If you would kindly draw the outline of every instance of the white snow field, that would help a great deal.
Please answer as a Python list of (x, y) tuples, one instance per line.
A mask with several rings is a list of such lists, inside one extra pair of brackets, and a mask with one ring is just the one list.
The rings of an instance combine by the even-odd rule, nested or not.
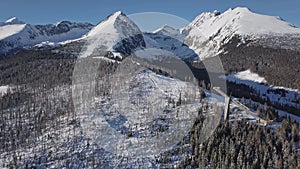
[(227, 78), (231, 78), (229, 77), (234, 76), (236, 78), (244, 80), (248, 80), (260, 83), (266, 83), (266, 82), (265, 78), (260, 76), (256, 73), (251, 72), (249, 69), (244, 71), (243, 71), (236, 73), (237, 74), (227, 76)]

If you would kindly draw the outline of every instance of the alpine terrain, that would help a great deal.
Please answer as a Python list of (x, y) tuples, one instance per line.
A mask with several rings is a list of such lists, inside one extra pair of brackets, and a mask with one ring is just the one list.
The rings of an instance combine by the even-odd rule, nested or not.
[(55, 24), (39, 25), (28, 24), (15, 17), (0, 23), (0, 168), (248, 168), (300, 168), (299, 138), (300, 108), (300, 29), (278, 17), (259, 14), (243, 7), (237, 7), (223, 12), (215, 11), (202, 13), (182, 28), (176, 29), (166, 24), (152, 32), (143, 32), (138, 25), (121, 11), (117, 11), (95, 25), (88, 23), (79, 23), (64, 21)]

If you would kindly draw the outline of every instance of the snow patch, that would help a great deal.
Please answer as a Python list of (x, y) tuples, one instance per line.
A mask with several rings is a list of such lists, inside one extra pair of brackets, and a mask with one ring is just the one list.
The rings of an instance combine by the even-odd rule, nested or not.
[(0, 96), (2, 96), (6, 94), (11, 88), (10, 86), (0, 86)]
[(231, 78), (231, 76), (235, 76), (233, 77), (244, 80), (249, 80), (260, 83), (265, 83), (267, 82), (264, 77), (259, 76), (257, 73), (255, 73), (251, 72), (249, 69), (241, 72), (239, 72), (238, 73), (231, 75), (227, 76), (227, 78)]
[(14, 18), (9, 19), (4, 23), (8, 24), (25, 24), (25, 22), (21, 21), (16, 17), (12, 17)]
[(34, 46), (35, 47), (41, 48), (42, 47), (53, 47), (58, 46), (58, 44), (53, 42), (45, 41), (47, 42), (43, 42)]

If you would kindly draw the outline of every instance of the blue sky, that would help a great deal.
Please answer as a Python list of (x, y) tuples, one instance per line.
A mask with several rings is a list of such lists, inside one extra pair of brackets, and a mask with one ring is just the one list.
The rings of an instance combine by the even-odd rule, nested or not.
[(46, 1), (42, 0), (5, 0), (1, 2), (0, 9), (0, 21), (4, 21), (14, 16), (15, 16), (28, 23), (36, 24), (55, 23), (62, 20), (67, 20), (79, 22), (89, 22), (96, 24), (110, 14), (120, 10), (128, 15), (136, 13), (147, 12), (158, 12), (171, 14), (187, 20), (191, 21), (202, 12), (217, 10), (223, 12), (229, 8), (233, 8), (239, 6), (248, 7), (253, 11), (258, 13), (277, 16), (281, 16), (285, 20), (299, 27), (300, 27), (300, 0), (50, 0)]

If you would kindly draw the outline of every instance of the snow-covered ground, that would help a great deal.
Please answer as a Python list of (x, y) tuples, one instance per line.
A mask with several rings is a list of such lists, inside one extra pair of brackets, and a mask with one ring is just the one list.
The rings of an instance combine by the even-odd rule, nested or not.
[(235, 79), (248, 80), (260, 83), (265, 83), (267, 82), (264, 77), (259, 76), (257, 73), (255, 73), (251, 72), (248, 68), (248, 70), (242, 71), (235, 74), (228, 75), (226, 78), (231, 81), (231, 80), (234, 81)]
[[(220, 106), (222, 111), (224, 104), (224, 97), (205, 91), (207, 97), (201, 103), (199, 97), (199, 88), (192, 83), (154, 73), (154, 72), (148, 69), (137, 69), (136, 73), (130, 74), (126, 73), (118, 75), (111, 75), (112, 88), (108, 95), (95, 98), (95, 104), (85, 112), (77, 112), (73, 120), (72, 115), (67, 114), (56, 117), (55, 121), (47, 123), (45, 129), (42, 134), (35, 137), (36, 133), (32, 131), (31, 136), (28, 141), (34, 142), (28, 146), (21, 147), (16, 150), (16, 154), (21, 155), (23, 160), (30, 164), (34, 164), (38, 167), (61, 168), (84, 168), (95, 164), (103, 168), (136, 168), (140, 167), (153, 168), (163, 166), (156, 161), (158, 156), (166, 151), (171, 151), (179, 147), (178, 143), (187, 135), (199, 108), (207, 104), (207, 108), (203, 113), (208, 117), (214, 117), (211, 122), (204, 122), (207, 124), (212, 124), (212, 126), (202, 130), (201, 133), (205, 134), (203, 139), (210, 136), (221, 119), (215, 117), (215, 105)], [(71, 90), (68, 86), (60, 86), (50, 90), (48, 95), (50, 100), (55, 101), (49, 105), (54, 110), (59, 109), (60, 98), (69, 95)], [(230, 121), (235, 120), (246, 119), (250, 122), (256, 123), (255, 114), (252, 115), (239, 108), (236, 104), (231, 104), (231, 110)], [(12, 152), (5, 153), (0, 153), (0, 167), (2, 162), (6, 164), (13, 160)], [(174, 153), (169, 155), (171, 159), (170, 162), (173, 165), (184, 159), (184, 154), (178, 154)], [(25, 163), (20, 162), (18, 166), (25, 168)], [(56, 91), (56, 96), (50, 94), (52, 90)], [(37, 104), (36, 109), (41, 110), (41, 105)], [(23, 106), (14, 108), (23, 110)], [(116, 81), (120, 77), (122, 77), (120, 81)], [(181, 96), (181, 104), (178, 103)], [(190, 149), (185, 152), (189, 153)], [(136, 63), (136, 66), (141, 65)]]
[(252, 114), (248, 112), (247, 112), (239, 107), (237, 104), (232, 103), (230, 104), (230, 108), (229, 121), (232, 122), (237, 121), (241, 121), (242, 119), (255, 124), (258, 124), (257, 117), (253, 110), (249, 112), (253, 112)]
[(8, 90), (12, 89), (11, 88), (10, 86), (0, 86), (0, 96), (2, 96), (6, 94)]
[[(278, 114), (281, 117), (289, 118), (293, 119), (299, 123), (300, 123), (300, 117), (290, 113), (286, 111), (283, 111), (278, 109), (274, 109)], [(235, 99), (240, 101), (243, 100), (246, 104), (250, 104), (251, 101), (251, 104), (256, 106), (257, 107), (263, 107), (266, 105), (253, 101), (253, 100), (242, 98), (244, 99), (236, 98)], [(271, 126), (281, 126), (281, 123), (279, 122), (274, 122), (274, 125), (273, 122)], [(249, 109), (254, 113), (256, 113), (256, 110), (252, 109)], [(245, 114), (247, 118), (248, 117), (253, 118), (252, 116), (248, 116), (248, 114)], [(235, 106), (236, 108), (236, 105), (233, 104), (233, 110)], [(232, 112), (234, 113), (234, 109)]]
[[(186, 133), (191, 125), (199, 107), (199, 100), (197, 100), (197, 87), (185, 82), (156, 74), (149, 70), (141, 70), (131, 77), (129, 77), (120, 82), (114, 82), (118, 85), (113, 88), (111, 95), (106, 98), (99, 98), (98, 101), (99, 108), (85, 115), (83, 125), (88, 129), (84, 131), (89, 136), (93, 136), (98, 133), (94, 139), (107, 150), (116, 153), (121, 153), (126, 156), (145, 157), (160, 153), (167, 150), (177, 144)], [(176, 106), (180, 96), (182, 99), (182, 105)], [(95, 127), (91, 127), (94, 123)], [(108, 98), (110, 98), (109, 103)]]
[[(250, 87), (255, 90), (255, 94), (259, 96), (263, 99), (268, 100), (272, 103), (278, 103), (282, 105), (285, 105), (290, 106), (297, 109), (300, 109), (300, 93), (299, 91), (295, 89), (291, 89), (277, 86), (271, 86), (267, 84), (264, 78), (265, 77), (260, 77), (258, 74), (250, 72), (251, 71), (247, 70), (245, 71), (239, 72), (235, 74), (231, 74), (226, 76), (226, 80), (237, 83), (238, 84), (244, 84)], [(282, 115), (286, 115), (293, 117), (297, 120), (297, 116), (293, 115), (292, 114), (288, 115), (288, 113), (283, 111), (278, 112)], [(219, 78), (224, 78), (224, 76), (223, 76)]]
[[(95, 98), (95, 106), (90, 108), (85, 112), (77, 112), (75, 117), (73, 113), (67, 112), (64, 114), (58, 115), (55, 111), (60, 109), (61, 99), (69, 95), (72, 90), (67, 86), (59, 86), (44, 93), (51, 102), (47, 104), (54, 112), (47, 112), (47, 114), (55, 115), (55, 120), (46, 123), (39, 135), (34, 129), (28, 137), (26, 146), (19, 146), (15, 152), (23, 159), (17, 164), (21, 168), (25, 168), (26, 164), (34, 165), (39, 168), (49, 167), (50, 168), (83, 168), (89, 166), (96, 165), (102, 168), (110, 168), (115, 167), (119, 168), (158, 167), (160, 166), (155, 157), (169, 150), (177, 148), (180, 141), (186, 136), (201, 105), (199, 98), (199, 88), (192, 83), (187, 82), (157, 74), (148, 69), (141, 69), (134, 74), (130, 75), (126, 74), (125, 81), (116, 81), (112, 79), (113, 85), (109, 95)], [(215, 112), (213, 108), (215, 104), (223, 107), (223, 101), (221, 97), (214, 98), (215, 95), (207, 93), (208, 110), (204, 113), (209, 116), (213, 116)], [(43, 103), (36, 102), (35, 111), (24, 115), (24, 126), (30, 126), (28, 116), (34, 117), (37, 113), (42, 115), (46, 113), (43, 110)], [(0, 168), (4, 164), (9, 164), (13, 159), (12, 152), (0, 153)], [(184, 159), (184, 154), (172, 154), (172, 161), (179, 161)], [(5, 111), (24, 110), (29, 111), (34, 109), (27, 109), (25, 105)], [(212, 120), (216, 126), (220, 118)], [(211, 131), (215, 128), (208, 128), (207, 130)], [(9, 118), (8, 112), (5, 118)], [(111, 75), (115, 78), (119, 77)]]

